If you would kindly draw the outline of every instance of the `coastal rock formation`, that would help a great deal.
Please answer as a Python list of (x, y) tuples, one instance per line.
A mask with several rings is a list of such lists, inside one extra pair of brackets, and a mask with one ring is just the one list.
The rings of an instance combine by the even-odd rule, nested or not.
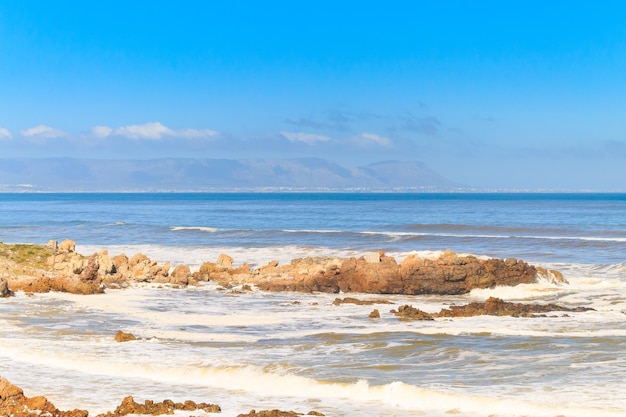
[[(380, 252), (375, 257), (370, 254), (359, 258), (350, 258), (346, 259), (313, 257), (293, 260), (290, 264), (281, 266), (274, 262), (251, 272), (239, 269), (228, 269), (209, 262), (202, 266), (199, 273), (203, 279), (209, 279), (224, 285), (253, 284), (262, 290), (272, 291), (337, 292), (349, 292), (416, 295), (423, 294), (457, 295), (466, 293), (475, 288), (490, 288), (500, 285), (514, 286), (519, 284), (536, 282), (540, 271), (535, 267), (517, 259), (489, 259), (485, 260), (472, 256), (463, 256), (447, 251), (436, 259), (422, 258), (412, 254), (398, 264), (395, 259)], [(548, 271), (541, 269), (541, 273), (550, 274)]]
[[(59, 410), (43, 396), (38, 396), (29, 398), (25, 396), (22, 389), (10, 383), (6, 378), (1, 378), (0, 383), (0, 416), (23, 417), (89, 417), (88, 411), (76, 409), (71, 411), (63, 411)], [(207, 413), (220, 413), (221, 409), (220, 405), (205, 403), (199, 403), (189, 400), (182, 403), (176, 403), (170, 400), (158, 402), (147, 400), (142, 404), (135, 402), (132, 396), (127, 396), (115, 410), (100, 414), (95, 417), (119, 417), (129, 415), (172, 415), (176, 410), (189, 411), (201, 410)]]
[(22, 389), (10, 383), (5, 377), (0, 380), (0, 416), (23, 417), (38, 417), (42, 416), (57, 417), (88, 417), (88, 412), (84, 410), (60, 411), (50, 402), (44, 396), (38, 396), (29, 398), (25, 396)]
[(409, 305), (400, 306), (397, 310), (390, 311), (401, 319), (408, 320), (433, 320), (437, 318), (462, 317), (470, 317), (483, 315), (500, 316), (525, 317), (537, 317), (537, 315), (555, 311), (570, 312), (581, 312), (592, 311), (592, 308), (580, 307), (570, 308), (555, 304), (531, 304), (507, 302), (499, 298), (491, 297), (484, 302), (473, 302), (469, 304), (461, 306), (452, 306), (448, 309), (443, 309), (438, 313), (429, 314)]
[(464, 306), (452, 306), (448, 309), (442, 309), (435, 317), (466, 317), (482, 315), (524, 317), (534, 317), (538, 314), (542, 314), (555, 311), (572, 312), (580, 312), (591, 311), (594, 309), (583, 307), (569, 308), (555, 304), (528, 304), (507, 302), (495, 297), (490, 297), (484, 303), (474, 302)]
[(155, 402), (151, 400), (147, 400), (142, 404), (135, 402), (133, 396), (129, 396), (123, 399), (122, 403), (118, 406), (114, 412), (107, 412), (96, 417), (117, 417), (129, 415), (169, 415), (174, 414), (175, 410), (190, 411), (202, 410), (206, 413), (217, 413), (221, 412), (220, 406), (215, 404), (202, 403), (198, 403), (188, 400), (183, 403), (176, 403), (170, 400), (166, 400), (159, 402)]
[[(215, 263), (206, 261), (195, 273), (186, 265), (178, 265), (172, 270), (170, 263), (159, 264), (139, 252), (129, 259), (124, 253), (111, 258), (106, 250), (86, 257), (75, 252), (75, 242), (66, 240), (57, 245), (16, 247), (6, 250), (0, 246), (0, 255), (8, 252), (12, 263), (5, 269), (10, 273), (3, 273), (11, 289), (32, 292), (62, 291), (83, 294), (95, 294), (103, 292), (106, 287), (123, 287), (131, 283), (150, 283), (169, 284), (177, 287), (195, 285), (202, 281), (214, 281), (226, 288), (255, 286), (263, 291), (295, 291), (306, 292), (395, 294), (416, 295), (424, 294), (455, 295), (467, 293), (475, 288), (491, 288), (498, 285), (511, 286), (546, 279), (555, 283), (566, 282), (560, 273), (533, 266), (518, 259), (482, 259), (472, 256), (461, 256), (449, 251), (434, 259), (410, 255), (400, 262), (382, 252), (371, 252), (359, 258), (310, 257), (292, 260), (290, 264), (280, 265), (277, 260), (253, 270), (247, 263), (233, 268), (233, 258), (225, 254), (220, 255)], [(0, 273), (3, 264), (0, 256)]]

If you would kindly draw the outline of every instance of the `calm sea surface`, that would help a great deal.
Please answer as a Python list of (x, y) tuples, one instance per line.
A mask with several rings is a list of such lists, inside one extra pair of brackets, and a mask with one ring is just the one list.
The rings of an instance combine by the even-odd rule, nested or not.
[[(429, 322), (401, 322), (387, 311), (395, 306), (333, 306), (333, 294), (261, 293), (234, 294), (209, 284), (184, 290), (143, 287), (109, 291), (103, 295), (40, 294), (0, 300), (0, 374), (25, 389), (27, 395), (45, 395), (61, 408), (87, 408), (93, 414), (114, 408), (128, 394), (139, 400), (190, 399), (219, 403), (226, 417), (256, 409), (318, 410), (329, 416), (625, 416), (626, 406), (626, 194), (294, 194), (234, 193), (230, 194), (0, 194), (0, 241), (7, 243), (39, 243), (70, 238), (77, 242), (77, 250), (85, 255), (107, 248), (111, 254), (141, 252), (160, 262), (185, 263), (195, 268), (225, 252), (242, 262), (258, 267), (274, 259), (287, 263), (293, 258), (322, 255), (355, 256), (380, 249), (400, 260), (410, 252), (432, 257), (445, 249), (482, 256), (513, 257), (563, 272), (570, 284), (539, 283), (517, 287), (475, 291), (465, 296), (389, 296), (394, 305), (409, 304), (432, 313), (452, 303), (460, 304), (496, 296), (515, 302), (557, 303), (571, 307), (584, 306), (596, 309), (586, 313), (555, 313), (543, 318), (480, 317)], [(151, 339), (121, 344), (113, 342), (113, 334), (120, 329)], [(382, 311), (379, 321), (366, 318), (374, 307)]]

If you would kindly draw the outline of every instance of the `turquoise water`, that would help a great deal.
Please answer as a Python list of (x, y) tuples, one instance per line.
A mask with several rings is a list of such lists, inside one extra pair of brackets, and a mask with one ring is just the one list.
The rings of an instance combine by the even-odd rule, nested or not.
[[(626, 416), (626, 194), (0, 194), (0, 241), (44, 243), (51, 239), (76, 239), (81, 254), (109, 248), (111, 254), (142, 252), (159, 261), (185, 262), (194, 268), (224, 252), (233, 255), (237, 263), (261, 265), (275, 258), (285, 263), (296, 257), (318, 255), (359, 256), (365, 252), (382, 249), (399, 259), (411, 252), (430, 257), (446, 249), (483, 256), (514, 257), (563, 272), (569, 284), (538, 283), (510, 288), (480, 289), (463, 296), (390, 296), (391, 305), (364, 306), (332, 304), (336, 294), (263, 293), (259, 291), (237, 294), (209, 284), (183, 290), (145, 287), (111, 290), (102, 295), (39, 294), (0, 300), (0, 374), (26, 389), (28, 395), (46, 395), (60, 408), (86, 407), (93, 413), (114, 409), (126, 394), (140, 399), (191, 399), (219, 403), (226, 417), (256, 409), (318, 410), (329, 416), (450, 416), (478, 417), (561, 416)], [(491, 295), (517, 302), (558, 303), (569, 307), (584, 306), (596, 309), (587, 313), (554, 313), (542, 318), (480, 317), (422, 322), (401, 322), (388, 311), (406, 303), (432, 313), (450, 305), (484, 300)], [(117, 345), (111, 338), (120, 329), (151, 339)], [(366, 318), (374, 307), (382, 312), (379, 321)], [(357, 293), (358, 298), (381, 298)]]

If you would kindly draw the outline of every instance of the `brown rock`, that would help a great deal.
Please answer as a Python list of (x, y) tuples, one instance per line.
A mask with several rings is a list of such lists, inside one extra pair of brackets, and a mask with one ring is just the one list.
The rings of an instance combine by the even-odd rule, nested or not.
[(161, 402), (155, 402), (151, 400), (147, 400), (142, 404), (135, 402), (132, 396), (125, 397), (121, 404), (117, 407), (115, 411), (102, 414), (96, 417), (118, 417), (131, 414), (148, 415), (155, 415), (174, 414), (175, 410), (193, 411), (198, 410), (202, 410), (207, 413), (218, 413), (222, 410), (218, 405), (205, 403), (195, 403), (194, 401), (188, 400), (183, 403), (176, 403), (167, 399)]
[(179, 265), (174, 268), (170, 278), (170, 283), (177, 285), (181, 285), (185, 286), (189, 284), (191, 275), (190, 267), (186, 265)]
[(374, 309), (369, 315), (368, 318), (373, 319), (381, 318), (380, 317), (380, 313), (378, 309)]
[(135, 340), (139, 340), (137, 337), (130, 333), (126, 333), (121, 330), (118, 330), (118, 331), (114, 337), (115, 342), (126, 342)]
[(76, 244), (74, 240), (67, 239), (63, 241), (58, 245), (58, 252), (63, 253), (71, 253), (75, 252), (75, 248)]
[(80, 274), (81, 281), (86, 282), (92, 282), (98, 279), (99, 265), (96, 259), (95, 255), (88, 259), (87, 264), (84, 268)]
[(88, 412), (84, 410), (60, 411), (50, 402), (44, 397), (40, 396), (29, 398), (25, 396), (22, 389), (10, 383), (6, 378), (0, 379), (0, 416), (23, 417), (48, 416), (51, 417), (88, 417)]
[(217, 259), (216, 266), (221, 269), (232, 269), (232, 267), (234, 259), (228, 255), (224, 254), (220, 254)]
[(408, 256), (399, 266), (394, 258), (386, 256), (381, 252), (358, 258), (339, 259), (313, 257), (293, 260), (289, 265), (270, 264), (252, 272), (228, 270), (228, 273), (220, 272), (217, 267), (208, 265), (200, 269), (224, 286), (248, 283), (267, 291), (340, 292), (352, 292), (390, 294), (464, 294), (475, 288), (489, 288), (499, 285), (515, 285), (536, 282), (538, 270), (525, 262), (514, 259), (492, 259), (484, 260), (471, 256), (459, 256), (448, 250), (437, 259), (426, 259), (415, 256)]
[(80, 279), (78, 275), (73, 275), (69, 276), (52, 276), (30, 277), (24, 280), (14, 280), (11, 287), (15, 290), (21, 290), (28, 293), (44, 293), (52, 291), (86, 295), (103, 293), (104, 289), (98, 281), (85, 282)]
[(13, 294), (8, 285), (8, 282), (6, 278), (2, 277), (1, 279), (0, 277), (0, 298), (12, 296)]
[(583, 307), (569, 308), (554, 304), (528, 304), (507, 302), (499, 298), (491, 297), (483, 303), (475, 302), (462, 306), (452, 306), (448, 309), (443, 309), (438, 313), (433, 316), (438, 317), (466, 317), (482, 315), (523, 317), (534, 317), (538, 314), (541, 314), (553, 311), (578, 312), (592, 311), (594, 309)]
[(409, 305), (404, 305), (399, 307), (397, 311), (393, 310), (391, 312), (402, 320), (424, 320), (429, 321), (434, 320), (433, 315), (422, 311)]

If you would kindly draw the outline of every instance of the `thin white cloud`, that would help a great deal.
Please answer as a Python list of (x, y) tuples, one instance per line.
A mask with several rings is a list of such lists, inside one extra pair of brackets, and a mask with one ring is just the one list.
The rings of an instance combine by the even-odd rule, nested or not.
[(388, 147), (392, 144), (391, 140), (385, 137), (376, 134), (370, 133), (361, 133), (359, 136), (360, 141), (363, 143), (363, 142), (368, 143), (373, 143), (384, 147)]
[(124, 136), (133, 139), (160, 139), (165, 135), (170, 135), (174, 132), (159, 122), (151, 122), (140, 125), (132, 125), (120, 127), (113, 130), (111, 134), (118, 136)]
[(41, 139), (49, 139), (62, 137), (67, 135), (63, 130), (44, 125), (38, 125), (33, 127), (25, 129), (20, 130), (20, 135), (24, 137), (29, 137)]
[(207, 138), (219, 135), (219, 132), (213, 130), (207, 129), (181, 129), (173, 131), (173, 136), (184, 138), (194, 139), (199, 138)]
[(114, 130), (110, 127), (106, 126), (93, 126), (91, 130), (93, 135), (99, 138), (105, 138), (109, 136), (110, 136), (113, 131)]
[(8, 129), (0, 127), (0, 140), (5, 139), (12, 139), (12, 135), (11, 133)]
[(131, 139), (144, 139), (159, 140), (167, 137), (189, 139), (205, 139), (219, 135), (218, 131), (207, 129), (190, 129), (190, 128), (174, 130), (169, 128), (158, 122), (150, 122), (145, 124), (122, 126), (115, 129), (107, 126), (95, 126), (91, 128), (92, 135), (99, 138), (106, 138), (110, 136), (122, 136)]
[(320, 142), (325, 142), (331, 140), (328, 136), (312, 134), (300, 132), (288, 132), (284, 131), (280, 134), (293, 143), (297, 142), (301, 142), (306, 143), (310, 145)]

